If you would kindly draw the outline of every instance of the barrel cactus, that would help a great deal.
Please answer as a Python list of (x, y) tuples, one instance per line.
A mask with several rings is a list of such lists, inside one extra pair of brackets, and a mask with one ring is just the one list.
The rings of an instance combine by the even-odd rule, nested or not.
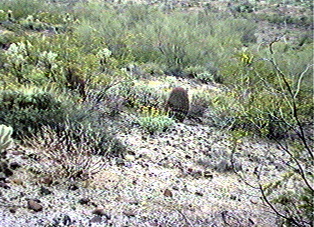
[(166, 111), (168, 111), (171, 117), (173, 117), (176, 121), (181, 122), (183, 122), (188, 113), (189, 109), (189, 99), (187, 91), (183, 88), (179, 87), (175, 87), (171, 92), (168, 100), (166, 106)]
[(4, 125), (0, 125), (0, 154), (10, 147), (12, 145), (13, 141), (11, 137), (11, 136), (13, 132), (13, 128), (9, 126)]

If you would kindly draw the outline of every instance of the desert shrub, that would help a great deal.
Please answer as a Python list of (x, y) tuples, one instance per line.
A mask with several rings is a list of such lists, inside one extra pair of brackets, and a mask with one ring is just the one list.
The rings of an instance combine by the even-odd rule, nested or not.
[(171, 118), (168, 117), (167, 113), (159, 109), (157, 109), (153, 107), (143, 106), (140, 110), (140, 117), (138, 117), (138, 122), (141, 127), (151, 134), (153, 134), (159, 132), (163, 132), (173, 125), (174, 125), (175, 121)]
[(211, 14), (207, 14), (201, 11), (197, 13), (182, 13), (173, 9), (170, 13), (166, 13), (154, 6), (133, 6), (125, 5), (122, 9), (118, 7), (115, 8), (107, 4), (101, 3), (93, 3), (91, 4), (84, 4), (84, 8), (80, 8), (78, 17), (82, 17), (82, 22), (75, 27), (74, 32), (79, 37), (84, 37), (84, 42), (89, 43), (94, 39), (98, 39), (102, 37), (113, 56), (123, 65), (133, 62), (148, 63), (155, 63), (167, 66), (169, 72), (174, 71), (180, 71), (188, 67), (199, 65), (206, 66), (209, 61), (216, 68), (228, 56), (231, 49), (242, 45), (242, 42), (254, 42), (254, 40), (250, 40), (254, 35), (255, 28), (253, 24), (244, 19), (225, 19), (217, 18)]
[[(282, 150), (282, 157), (278, 157), (283, 164), (284, 174), (275, 181), (265, 184), (264, 180), (265, 165), (259, 163), (255, 172), (257, 180), (255, 187), (260, 191), (263, 200), (285, 224), (292, 226), (311, 226), (313, 222), (313, 202), (308, 199), (314, 194), (311, 182), (314, 176), (307, 170), (313, 165), (313, 152), (311, 134), (313, 123), (313, 109), (311, 93), (312, 89), (308, 86), (306, 81), (310, 80), (309, 74), (312, 74), (311, 56), (308, 56), (307, 48), (290, 50), (276, 39), (268, 47), (269, 54), (260, 61), (255, 61), (245, 53), (240, 54), (241, 61), (245, 66), (239, 76), (239, 86), (235, 86), (227, 97), (231, 99), (230, 104), (226, 103), (227, 114), (233, 113), (232, 123), (236, 142), (239, 137), (258, 135), (261, 139), (271, 139)], [(272, 157), (272, 151), (267, 156)], [(226, 97), (221, 97), (224, 102)]]
[(20, 41), (21, 37), (20, 37), (13, 32), (9, 31), (3, 31), (1, 36), (0, 39), (0, 45), (1, 49), (8, 49), (10, 45), (10, 44), (15, 43)]
[(27, 144), (31, 145), (35, 150), (37, 158), (36, 162), (33, 167), (42, 174), (52, 177), (54, 181), (65, 180), (87, 180), (103, 169), (106, 163), (106, 158), (116, 156), (122, 156), (125, 150), (124, 146), (116, 139), (110, 135), (107, 131), (102, 128), (97, 128), (91, 125), (76, 123), (78, 122), (67, 122), (58, 128), (44, 127), (41, 131), (31, 138), (27, 138)]
[(111, 90), (109, 91), (113, 94), (119, 94), (119, 96), (125, 100), (125, 104), (129, 107), (137, 109), (141, 107), (142, 106), (149, 106), (157, 108), (161, 107), (161, 106), (163, 102), (163, 90), (154, 87), (144, 83), (139, 83), (130, 81), (129, 83), (123, 83)]
[(50, 8), (49, 5), (44, 2), (42, 2), (35, 0), (29, 1), (23, 0), (19, 0), (15, 1), (5, 0), (6, 1), (1, 1), (0, 6), (1, 9), (5, 11), (11, 11), (12, 17), (11, 19), (18, 20), (22, 18), (26, 18), (29, 15), (33, 15), (39, 13), (40, 11), (44, 11)]
[(210, 93), (205, 91), (205, 90), (204, 90), (193, 93), (191, 98), (191, 102), (190, 106), (189, 115), (190, 116), (197, 118), (202, 118), (205, 112), (212, 104), (212, 98)]
[(66, 106), (65, 101), (61, 101), (56, 95), (50, 92), (39, 89), (31, 88), (25, 88), (25, 87), (18, 90), (4, 90), (0, 92), (0, 120), (1, 124), (6, 124), (12, 126), (14, 130), (14, 136), (20, 139), (25, 136), (38, 132), (43, 126), (48, 125), (52, 126), (56, 124), (65, 120), (66, 116)]

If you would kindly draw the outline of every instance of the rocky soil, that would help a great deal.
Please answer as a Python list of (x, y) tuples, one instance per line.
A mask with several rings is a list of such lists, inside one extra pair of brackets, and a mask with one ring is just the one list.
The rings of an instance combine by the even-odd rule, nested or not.
[[(116, 135), (127, 147), (127, 153), (124, 158), (117, 158), (106, 160), (100, 172), (83, 181), (77, 181), (67, 180), (56, 182), (33, 170), (29, 167), (39, 165), (36, 156), (36, 151), (28, 148), (16, 147), (8, 151), (8, 157), (11, 163), (19, 163), (20, 167), (14, 170), (12, 176), (1, 181), (0, 186), (0, 225), (8, 227), (25, 226), (182, 226), (277, 226), (277, 221), (275, 216), (261, 200), (259, 191), (247, 185), (257, 186), (256, 175), (257, 167), (265, 166), (260, 175), (262, 184), (275, 179), (281, 174), (283, 160), (281, 151), (274, 145), (267, 142), (252, 139), (245, 141), (239, 141), (236, 148), (228, 132), (207, 125), (197, 124), (189, 120), (176, 124), (165, 132), (154, 135), (150, 135), (138, 126), (130, 124), (132, 120), (132, 115), (124, 113), (119, 117), (120, 127)], [(39, 168), (52, 168), (42, 162)], [(233, 169), (240, 174), (234, 173)], [(128, 124), (126, 128), (121, 127)]]

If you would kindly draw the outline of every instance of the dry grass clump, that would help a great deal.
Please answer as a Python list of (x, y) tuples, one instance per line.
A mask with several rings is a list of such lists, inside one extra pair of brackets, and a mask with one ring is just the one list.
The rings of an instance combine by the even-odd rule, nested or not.
[(118, 141), (103, 131), (85, 127), (81, 125), (80, 126), (66, 125), (62, 131), (56, 131), (49, 127), (45, 127), (36, 137), (29, 138), (27, 142), (34, 148), (35, 151), (34, 168), (45, 175), (49, 175), (55, 179), (63, 179), (86, 180), (103, 169), (105, 165), (108, 156), (117, 156), (122, 155), (122, 145), (118, 143)]

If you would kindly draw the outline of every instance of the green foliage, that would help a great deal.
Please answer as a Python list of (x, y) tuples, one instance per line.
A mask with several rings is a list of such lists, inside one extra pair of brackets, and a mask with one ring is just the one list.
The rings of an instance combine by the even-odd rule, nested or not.
[(11, 137), (11, 136), (13, 132), (13, 128), (9, 126), (3, 125), (1, 123), (0, 128), (0, 154), (8, 148), (9, 148), (13, 141)]
[[(270, 199), (269, 201), (277, 207), (281, 207), (285, 212), (282, 214), (286, 217), (283, 222), (289, 226), (293, 226), (297, 225), (302, 226), (307, 226), (312, 224), (314, 219), (313, 213), (314, 211), (313, 194), (313, 190), (304, 184), (304, 183), (297, 174), (291, 172), (286, 174), (279, 180), (268, 185), (265, 185), (263, 189), (265, 193)], [(308, 180), (312, 181), (314, 176), (307, 175)], [(293, 182), (295, 185), (293, 190), (289, 185)]]
[(184, 13), (174, 11), (169, 14), (163, 12), (157, 8), (150, 6), (132, 6), (125, 5), (123, 11), (108, 5), (92, 3), (84, 7), (80, 13), (83, 18), (80, 24), (76, 26), (75, 32), (79, 37), (83, 38), (87, 44), (92, 40), (102, 37), (115, 58), (124, 64), (131, 62), (141, 62), (145, 63), (149, 62), (167, 65), (168, 71), (175, 70), (181, 70), (190, 66), (201, 65), (205, 65), (211, 60), (215, 66), (219, 65), (225, 55), (224, 51), (241, 45), (242, 36), (254, 33), (255, 27), (247, 21), (240, 19), (218, 19), (201, 11), (195, 14)]
[(11, 20), (15, 20), (15, 21), (19, 20), (23, 18), (27, 18), (30, 15), (38, 15), (44, 12), (50, 11), (56, 13), (54, 14), (60, 13), (60, 5), (53, 5), (53, 6), (44, 1), (45, 2), (38, 0), (29, 0), (31, 1), (25, 0), (13, 0), (15, 1), (9, 0), (5, 0), (1, 1), (0, 6), (1, 10), (8, 12), (8, 10), (11, 14)]
[[(228, 122), (232, 129), (238, 129), (262, 136), (266, 136), (270, 138), (281, 138), (289, 135), (297, 123), (293, 114), (292, 106), (292, 102), (294, 102), (298, 111), (300, 120), (304, 123), (311, 121), (313, 108), (311, 94), (314, 88), (310, 85), (312, 82), (312, 74), (313, 70), (310, 64), (312, 57), (307, 46), (300, 49), (291, 49), (284, 46), (281, 42), (273, 44), (273, 50), (274, 54), (271, 56), (263, 49), (259, 54), (245, 49), (234, 55), (234, 61), (230, 65), (224, 67), (221, 72), (224, 78), (224, 83), (230, 85), (231, 89), (227, 93), (218, 96), (213, 100), (214, 110), (217, 114), (217, 120), (223, 122)], [(275, 58), (278, 65), (283, 71), (276, 69), (270, 62), (270, 58)], [(288, 93), (290, 87), (292, 95)], [(282, 79), (284, 73), (286, 80)], [(267, 56), (267, 58), (261, 56), (262, 54)]]
[(169, 118), (167, 114), (160, 110), (152, 107), (142, 107), (142, 116), (139, 117), (138, 120), (139, 125), (151, 134), (153, 134), (157, 132), (162, 132), (164, 131), (173, 125), (174, 125), (175, 121), (171, 118)]
[(46, 91), (38, 89), (26, 88), (24, 87), (18, 90), (5, 90), (0, 92), (0, 118), (1, 124), (6, 124), (11, 126), (14, 130), (14, 134), (17, 138), (21, 138), (24, 136), (29, 136), (33, 133), (38, 132), (44, 125), (48, 125), (53, 126), (59, 123), (64, 121), (66, 116), (65, 108), (66, 108), (65, 102), (56, 97), (53, 93)]

